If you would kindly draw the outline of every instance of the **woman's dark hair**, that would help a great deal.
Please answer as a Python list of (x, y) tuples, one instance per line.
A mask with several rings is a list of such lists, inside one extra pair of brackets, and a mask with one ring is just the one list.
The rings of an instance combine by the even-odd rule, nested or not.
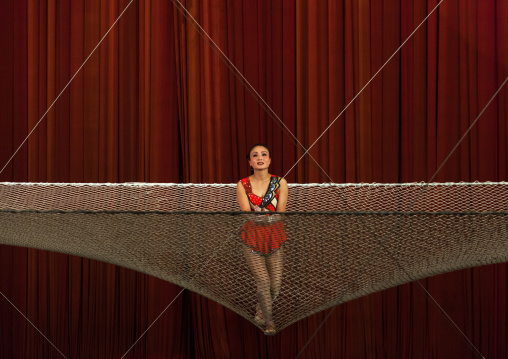
[(260, 146), (266, 148), (268, 150), (268, 154), (271, 159), (271, 153), (269, 147), (267, 145), (260, 143), (256, 144), (254, 144), (249, 150), (246, 157), (247, 157), (248, 160), (250, 160), (250, 154), (253, 149), (258, 146)]

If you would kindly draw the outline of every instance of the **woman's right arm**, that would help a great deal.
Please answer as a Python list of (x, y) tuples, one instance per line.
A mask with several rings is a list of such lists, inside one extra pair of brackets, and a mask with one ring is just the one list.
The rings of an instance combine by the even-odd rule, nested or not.
[(246, 192), (240, 180), (237, 184), (237, 198), (240, 208), (241, 211), (251, 211), (251, 210), (248, 197)]

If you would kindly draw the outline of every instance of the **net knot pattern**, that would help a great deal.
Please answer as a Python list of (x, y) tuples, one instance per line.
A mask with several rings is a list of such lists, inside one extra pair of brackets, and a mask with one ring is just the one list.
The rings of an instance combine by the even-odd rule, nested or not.
[[(271, 216), (268, 222), (282, 222), (287, 239), (282, 246), (280, 287), (273, 301), (272, 314), (277, 332), (301, 319), (328, 308), (371, 293), (430, 276), (464, 268), (508, 261), (508, 183), (484, 183), (326, 184), (290, 184), (287, 212)], [(254, 318), (258, 302), (256, 282), (245, 258), (245, 246), (239, 234), (246, 221), (267, 220), (267, 214), (239, 212), (236, 200), (236, 184), (151, 184), (141, 183), (105, 184), (0, 183), (0, 243), (59, 252), (99, 260), (135, 270), (169, 281), (205, 296), (227, 307), (264, 329)]]

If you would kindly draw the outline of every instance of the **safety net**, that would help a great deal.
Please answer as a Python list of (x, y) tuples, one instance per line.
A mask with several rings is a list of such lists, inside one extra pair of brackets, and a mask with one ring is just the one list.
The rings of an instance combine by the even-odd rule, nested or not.
[[(264, 329), (270, 314), (278, 331), (307, 316), (364, 295), (429, 276), (468, 267), (508, 261), (508, 183), (487, 183), (397, 184), (290, 184), (287, 212), (276, 214), (239, 212), (236, 200), (236, 184), (148, 184), (144, 183), (98, 184), (0, 183), (0, 243), (60, 252), (108, 262), (161, 278), (207, 297), (229, 308)], [(262, 241), (267, 233), (280, 239), (277, 245), (260, 250), (245, 238)]]

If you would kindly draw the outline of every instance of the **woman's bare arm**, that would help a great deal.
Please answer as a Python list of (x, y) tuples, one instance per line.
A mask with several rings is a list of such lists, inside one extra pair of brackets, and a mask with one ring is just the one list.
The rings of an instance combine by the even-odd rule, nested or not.
[(249, 200), (247, 196), (247, 194), (240, 180), (237, 184), (237, 198), (240, 208), (241, 211), (251, 211)]
[(279, 194), (279, 198), (278, 198), (276, 211), (278, 212), (282, 212), (286, 211), (286, 207), (288, 199), (288, 187), (287, 182), (283, 177), (280, 182)]

